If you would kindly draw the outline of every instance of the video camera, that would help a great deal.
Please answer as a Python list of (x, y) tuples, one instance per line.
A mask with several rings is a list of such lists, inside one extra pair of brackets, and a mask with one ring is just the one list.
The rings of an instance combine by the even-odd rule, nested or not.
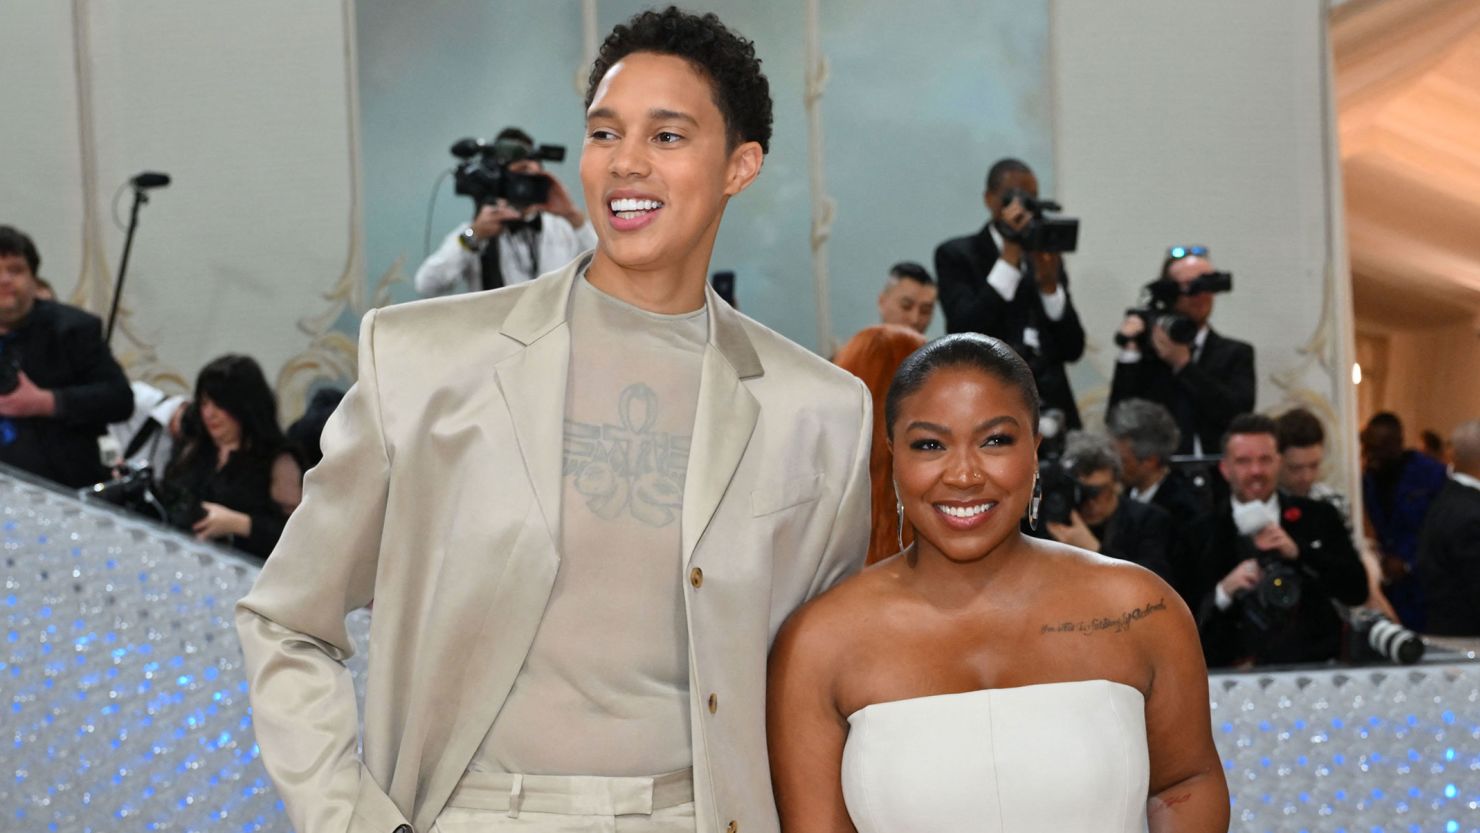
[(455, 193), (470, 197), (481, 207), (503, 199), (516, 209), (524, 209), (547, 201), (551, 184), (550, 178), (542, 174), (519, 173), (509, 169), (512, 164), (527, 159), (556, 162), (564, 161), (566, 151), (564, 146), (543, 144), (533, 148), (518, 139), (508, 138), (489, 143), (475, 138), (465, 138), (455, 142), (449, 151), (461, 161), (454, 172)]
[(1039, 520), (1068, 525), (1072, 522), (1071, 513), (1084, 503), (1098, 496), (1105, 487), (1087, 486), (1079, 481), (1072, 473), (1073, 461), (1062, 459), (1041, 459), (1039, 467), (1039, 485), (1041, 497), (1038, 512)]
[(99, 500), (163, 522), (167, 521), (167, 512), (156, 496), (152, 469), (147, 463), (139, 464), (124, 462), (118, 466), (118, 475), (114, 479), (79, 489), (78, 496), (86, 500)]
[(1001, 223), (996, 224), (1004, 239), (1019, 243), (1024, 250), (1031, 252), (1072, 252), (1076, 250), (1079, 222), (1077, 218), (1045, 216), (1045, 212), (1062, 213), (1062, 207), (1052, 200), (1035, 198), (1023, 189), (1009, 189), (1002, 194), (1002, 203), (1005, 207), (1016, 199), (1029, 213), (1032, 219), (1022, 229), (1014, 230)]
[(1141, 306), (1127, 309), (1125, 314), (1139, 316), (1146, 326), (1143, 333), (1133, 339), (1116, 332), (1115, 343), (1124, 348), (1134, 342), (1144, 348), (1152, 327), (1161, 327), (1175, 343), (1187, 345), (1194, 342), (1198, 329), (1196, 322), (1173, 311), (1177, 300), (1180, 296), (1204, 293), (1224, 293), (1232, 290), (1232, 273), (1219, 271), (1205, 274), (1193, 280), (1184, 292), (1180, 284), (1170, 278), (1163, 277), (1149, 283), (1142, 290)]

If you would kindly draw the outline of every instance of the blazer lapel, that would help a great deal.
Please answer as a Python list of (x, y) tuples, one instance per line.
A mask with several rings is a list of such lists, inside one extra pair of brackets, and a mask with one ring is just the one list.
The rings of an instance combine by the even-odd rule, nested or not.
[(726, 491), (750, 440), (760, 413), (760, 405), (745, 387), (742, 380), (763, 375), (763, 368), (745, 332), (739, 315), (712, 291), (706, 289), (711, 334), (703, 359), (691, 450), (686, 474), (681, 536), (684, 560), (687, 564)]

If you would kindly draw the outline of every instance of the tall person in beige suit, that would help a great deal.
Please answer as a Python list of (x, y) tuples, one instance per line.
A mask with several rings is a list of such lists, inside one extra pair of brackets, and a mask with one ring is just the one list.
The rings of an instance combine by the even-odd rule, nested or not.
[[(771, 132), (771, 101), (752, 46), (714, 18), (669, 10), (639, 14), (609, 35), (591, 72), (581, 179), (599, 242), (595, 251), (537, 280), (500, 290), (407, 304), (370, 313), (361, 325), (358, 380), (324, 431), (324, 459), (306, 478), (304, 500), (237, 614), (261, 755), (298, 833), (471, 833), (491, 830), (777, 832), (765, 734), (766, 657), (779, 626), (795, 608), (862, 564), (868, 534), (870, 404), (857, 380), (728, 307), (705, 285), (710, 256), (726, 204), (758, 176)], [(352, 651), (344, 616), (373, 601), (361, 746), (354, 688), (343, 663)]]

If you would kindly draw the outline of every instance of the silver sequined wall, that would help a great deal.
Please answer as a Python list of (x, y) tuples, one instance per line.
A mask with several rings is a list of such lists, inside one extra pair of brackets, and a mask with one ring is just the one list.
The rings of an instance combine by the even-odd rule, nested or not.
[[(288, 831), (287, 820), (257, 757), (231, 608), (250, 586), (256, 570), (250, 563), (62, 494), (0, 475), (0, 609), (5, 617), (0, 655), (0, 741), (8, 744), (0, 780), (0, 831), (63, 833), (115, 831)], [(1280, 833), (1480, 833), (1480, 664), (1457, 662), (1416, 667), (1215, 676), (1212, 680), (1213, 729), (1233, 795), (1233, 830)], [(368, 613), (351, 616), (351, 633), (362, 648), (368, 635)], [(363, 652), (350, 663), (358, 680), (364, 668)]]

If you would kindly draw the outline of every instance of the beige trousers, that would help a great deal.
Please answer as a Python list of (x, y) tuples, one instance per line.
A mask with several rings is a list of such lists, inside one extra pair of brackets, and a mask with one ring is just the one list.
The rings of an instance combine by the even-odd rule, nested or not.
[(472, 772), (465, 774), (435, 823), (431, 833), (480, 833), (511, 830), (547, 833), (694, 833), (696, 826), (693, 799), (692, 771), (688, 769), (653, 777), (618, 777), (519, 775)]

